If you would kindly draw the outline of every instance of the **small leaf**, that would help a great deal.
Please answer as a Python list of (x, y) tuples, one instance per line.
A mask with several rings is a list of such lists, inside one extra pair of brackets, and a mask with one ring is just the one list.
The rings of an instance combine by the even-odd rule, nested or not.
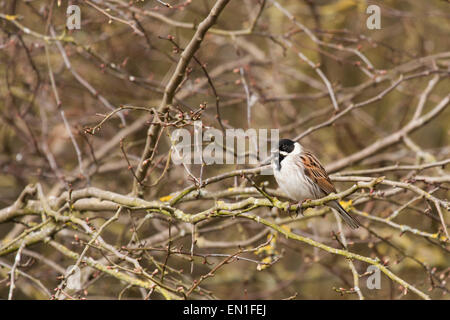
[(173, 197), (172, 195), (168, 195), (160, 198), (158, 199), (163, 202), (167, 202), (170, 201)]

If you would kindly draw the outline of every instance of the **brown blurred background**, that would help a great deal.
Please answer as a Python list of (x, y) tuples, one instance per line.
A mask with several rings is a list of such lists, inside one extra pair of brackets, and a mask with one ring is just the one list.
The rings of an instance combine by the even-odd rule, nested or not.
[[(204, 74), (206, 69), (220, 100), (220, 118), (226, 128), (279, 128), (281, 138), (294, 138), (329, 119), (350, 106), (382, 95), (377, 99), (302, 137), (300, 143), (314, 152), (330, 172), (380, 168), (393, 165), (418, 165), (444, 161), (449, 158), (450, 113), (448, 107), (412, 133), (362, 159), (334, 168), (333, 164), (401, 130), (413, 117), (425, 89), (437, 78), (424, 102), (422, 115), (430, 112), (449, 94), (450, 30), (450, 3), (441, 0), (419, 1), (406, 0), (386, 1), (339, 0), (333, 1), (277, 1), (315, 36), (315, 41), (269, 0), (232, 0), (225, 8), (195, 54), (197, 61), (192, 60), (171, 105), (188, 114), (206, 105), (201, 117), (204, 125), (221, 129), (217, 119), (216, 97)], [(150, 116), (148, 112), (131, 109), (111, 116), (94, 135), (87, 133), (114, 109), (124, 105), (156, 109), (183, 50), (190, 42), (196, 27), (209, 13), (215, 1), (167, 1), (169, 7), (158, 1), (14, 1), (0, 1), (0, 208), (11, 206), (27, 185), (40, 182), (47, 198), (57, 197), (67, 190), (79, 190), (90, 186), (129, 196), (135, 178), (127, 167), (137, 168), (144, 147)], [(169, 287), (189, 286), (230, 254), (238, 250), (236, 243), (243, 241), (245, 248), (256, 247), (272, 236), (272, 242), (261, 252), (244, 254), (248, 259), (273, 263), (259, 271), (254, 261), (234, 261), (221, 267), (200, 285), (207, 291), (192, 298), (211, 297), (233, 299), (358, 299), (358, 294), (347, 291), (355, 285), (347, 260), (282, 235), (254, 221), (226, 218), (212, 219), (200, 224), (194, 251), (209, 256), (207, 265), (201, 257), (195, 258), (192, 274), (189, 255), (175, 255), (166, 260), (168, 246), (189, 252), (191, 248), (191, 225), (165, 217), (145, 218), (148, 211), (125, 212), (102, 233), (103, 239), (118, 248), (147, 239), (146, 244), (158, 249), (141, 255), (143, 265), (149, 271), (167, 265)], [(372, 258), (379, 257), (398, 276), (435, 299), (448, 299), (449, 248), (442, 222), (432, 202), (407, 189), (389, 196), (394, 186), (380, 185), (374, 197), (354, 207), (382, 221), (360, 218), (366, 226), (355, 232), (343, 227), (350, 251)], [(143, 199), (160, 200), (193, 184), (183, 165), (165, 168), (169, 147), (167, 133), (174, 129), (169, 126), (162, 136), (145, 183), (151, 184), (163, 175), (156, 185), (144, 188)], [(37, 279), (51, 292), (60, 282), (58, 275), (75, 261), (61, 254), (43, 240), (25, 249), (19, 269)], [(383, 176), (393, 181), (411, 183), (448, 204), (449, 171), (444, 165), (421, 171), (405, 170), (353, 175), (370, 177)], [(68, 294), (89, 299), (144, 298), (149, 292), (104, 274), (93, 281), (96, 270), (84, 273), (83, 290)], [(333, 232), (339, 232), (334, 215), (329, 213), (322, 218), (302, 219), (285, 224), (290, 231), (336, 248), (341, 247)], [(366, 285), (367, 276), (360, 277), (359, 285), (366, 299), (418, 298), (381, 273), (381, 290), (369, 290)], [(4, 245), (41, 221), (38, 214), (24, 214), (0, 224), (0, 245)], [(45, 299), (50, 298), (32, 281), (19, 274), (14, 293), (14, 299)], [(73, 240), (76, 233), (83, 239), (83, 231), (68, 225), (50, 237), (79, 253), (85, 247)], [(247, 166), (228, 165), (200, 166), (189, 166), (193, 176), (205, 178)], [(207, 186), (206, 191), (217, 192), (234, 187), (252, 187), (249, 181), (238, 176)], [(215, 200), (200, 198), (175, 205), (187, 213), (197, 213), (212, 207)], [(67, 5), (79, 5), (81, 12), (81, 30), (66, 30)], [(115, 211), (73, 212), (99, 228)], [(381, 29), (368, 30), (366, 9), (371, 3), (381, 7)], [(298, 56), (303, 53), (329, 80), (341, 110), (335, 110), (324, 82), (314, 69)], [(279, 209), (257, 208), (250, 212), (275, 222), (289, 217)], [(8, 298), (10, 277), (8, 267), (0, 266), (0, 298)], [(278, 188), (272, 176), (254, 177), (257, 184), (265, 182), (269, 191)], [(219, 196), (216, 201), (235, 202), (248, 196)], [(0, 256), (2, 262), (10, 266), (14, 263), (15, 252)], [(369, 190), (359, 190), (344, 200), (365, 198)], [(443, 178), (437, 181), (411, 181), (416, 175)], [(364, 275), (369, 264), (353, 261), (358, 273)], [(79, 156), (62, 117), (62, 109), (79, 150)], [(335, 182), (338, 190), (344, 191), (356, 182)], [(398, 227), (392, 226), (386, 218), (400, 208), (401, 212), (393, 221)], [(87, 254), (97, 260), (103, 257), (99, 250), (90, 249)], [(407, 228), (424, 231), (437, 237), (416, 235)], [(442, 207), (444, 224), (449, 222), (449, 210)], [(248, 119), (248, 97), (254, 102)], [(381, 94), (403, 76), (400, 84)], [(244, 241), (260, 234), (259, 238), (249, 244)], [(55, 88), (51, 84), (49, 65), (54, 78)], [(306, 210), (305, 215), (324, 208)], [(355, 51), (362, 53), (372, 68)], [(150, 298), (163, 298), (157, 292)], [(80, 158), (85, 169), (79, 170)], [(50, 266), (46, 258), (58, 266)], [(54, 88), (59, 96), (58, 106)]]

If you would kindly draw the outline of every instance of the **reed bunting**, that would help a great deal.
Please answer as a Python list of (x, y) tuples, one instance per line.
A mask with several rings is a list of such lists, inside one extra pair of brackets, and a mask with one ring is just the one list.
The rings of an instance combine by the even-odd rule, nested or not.
[[(336, 193), (336, 189), (327, 174), (325, 170), (316, 157), (310, 152), (306, 150), (297, 142), (287, 139), (281, 139), (272, 164), (276, 180), (281, 189), (292, 199), (298, 201), (300, 210), (302, 202), (309, 199), (319, 199), (333, 192)], [(343, 209), (336, 199), (327, 203), (328, 206), (336, 210), (347, 224), (353, 229), (359, 228), (360, 222)]]

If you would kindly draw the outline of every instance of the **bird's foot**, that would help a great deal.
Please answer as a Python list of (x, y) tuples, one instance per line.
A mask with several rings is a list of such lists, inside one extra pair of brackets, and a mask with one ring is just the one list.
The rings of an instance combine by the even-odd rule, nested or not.
[(294, 212), (290, 209), (294, 206), (297, 205), (297, 202), (293, 202), (289, 201), (289, 203), (287, 207), (287, 210), (286, 210), (290, 218), (292, 219), (296, 217), (298, 213), (297, 214), (298, 207), (296, 210), (295, 216), (293, 216), (292, 212)]
[(299, 213), (303, 216), (304, 216), (303, 210), (304, 212), (304, 210), (302, 206), (304, 202), (312, 200), (310, 199), (304, 199), (304, 200), (297, 202), (296, 205), (297, 205), (295, 217), (297, 217)]

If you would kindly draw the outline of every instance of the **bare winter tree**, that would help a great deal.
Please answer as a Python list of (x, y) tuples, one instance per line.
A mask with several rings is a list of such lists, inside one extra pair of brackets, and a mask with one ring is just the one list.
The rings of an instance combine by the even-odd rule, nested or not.
[[(449, 186), (450, 60), (449, 31), (450, 5), (447, 1), (277, 0), (170, 0), (0, 1), (0, 244), (0, 299), (316, 299), (325, 298), (352, 299), (449, 298)], [(279, 189), (273, 177), (261, 172), (269, 170), (268, 160), (218, 163), (197, 162), (176, 164), (174, 158), (178, 155), (176, 132), (191, 133), (192, 157), (209, 145), (233, 160), (240, 156), (223, 140), (200, 137), (200, 145), (193, 146), (198, 125), (225, 137), (228, 130), (277, 129), (280, 137), (299, 141), (319, 157), (340, 192), (296, 205)], [(325, 204), (335, 199), (363, 224), (357, 231), (347, 228)], [(247, 148), (244, 159), (253, 157)], [(249, 147), (251, 138), (241, 138)]]

